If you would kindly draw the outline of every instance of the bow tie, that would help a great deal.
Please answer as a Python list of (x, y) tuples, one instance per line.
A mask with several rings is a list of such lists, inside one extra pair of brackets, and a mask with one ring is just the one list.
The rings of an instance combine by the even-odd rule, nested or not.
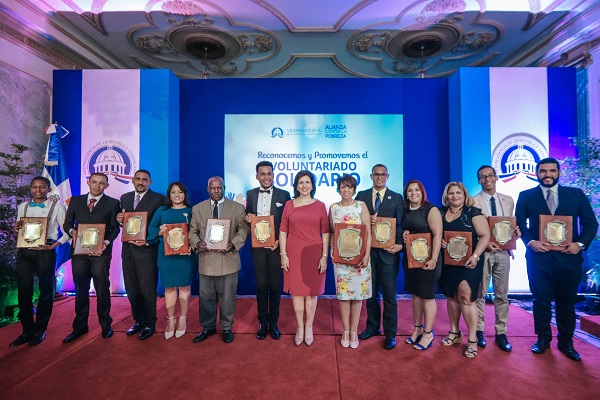
[(264, 190), (260, 190), (259, 188), (259, 192), (261, 193), (265, 193), (270, 194), (271, 190), (270, 189)]
[(29, 203), (29, 207), (37, 207), (44, 208), (45, 206), (45, 204), (43, 203), (39, 203), (39, 204), (32, 201)]

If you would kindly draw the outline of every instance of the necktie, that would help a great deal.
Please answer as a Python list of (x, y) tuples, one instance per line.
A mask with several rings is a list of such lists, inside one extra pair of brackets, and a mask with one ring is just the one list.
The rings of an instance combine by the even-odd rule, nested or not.
[(217, 202), (214, 203), (213, 212), (213, 217), (214, 219), (218, 219), (219, 215), (218, 204)]
[(375, 213), (378, 213), (378, 211), (380, 207), (381, 203), (381, 199), (380, 194), (378, 191), (376, 194), (375, 204), (374, 207)]
[(133, 204), (134, 209), (134, 211), (137, 207), (140, 201), (141, 197), (139, 194), (137, 194), (134, 200), (134, 206)]
[(259, 188), (259, 192), (261, 193), (265, 193), (270, 194), (270, 189), (264, 190), (260, 190)]
[(43, 203), (38, 203), (40, 204), (33, 202), (35, 201), (31, 201), (29, 204), (29, 207), (37, 207), (44, 208), (45, 206), (45, 204)]
[(554, 214), (557, 206), (556, 205), (556, 200), (554, 194), (552, 190), (548, 189), (547, 191), (546, 202), (550, 211), (553, 216)]
[(97, 200), (93, 198), (92, 197), (89, 201), (88, 207), (91, 213), (93, 209), (94, 208), (94, 204), (96, 201)]
[(495, 199), (496, 198), (492, 197), (490, 199), (490, 205), (491, 215), (493, 216), (497, 216), (497, 211)]

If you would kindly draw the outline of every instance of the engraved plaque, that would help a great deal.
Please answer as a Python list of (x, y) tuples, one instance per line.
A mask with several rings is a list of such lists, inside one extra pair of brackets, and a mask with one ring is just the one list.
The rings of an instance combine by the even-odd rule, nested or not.
[(47, 232), (48, 218), (44, 217), (22, 217), (20, 221), (23, 221), (23, 227), (19, 230), (17, 240), (17, 248), (31, 248), (46, 244)]
[(491, 234), (491, 240), (503, 250), (515, 250), (517, 238), (516, 235), (516, 217), (500, 216), (490, 216), (488, 219)]
[(186, 254), (190, 252), (188, 233), (189, 229), (187, 223), (175, 223), (173, 224), (165, 224), (166, 229), (166, 233), (163, 237), (164, 243), (164, 252), (166, 256)]
[(405, 255), (408, 257), (408, 268), (422, 268), (427, 261), (431, 259), (431, 253), (432, 235), (429, 233), (421, 233), (417, 234), (409, 234), (407, 239), (406, 246), (409, 252)]
[(252, 244), (252, 248), (258, 248), (271, 247), (275, 245), (276, 240), (275, 235), (275, 231), (274, 216), (270, 215), (268, 216), (256, 216), (251, 218), (251, 226)]
[(540, 215), (539, 220), (540, 224), (539, 229), (540, 229), (539, 236), (541, 241), (546, 244), (548, 249), (563, 251), (572, 241), (572, 232), (573, 234), (572, 220), (572, 216), (546, 215)]
[(121, 237), (121, 242), (138, 241), (142, 241), (146, 239), (147, 228), (148, 212), (124, 212), (123, 231)]
[(472, 235), (470, 232), (454, 231), (444, 231), (444, 240), (447, 244), (446, 250), (444, 253), (444, 263), (448, 265), (460, 266), (464, 266), (468, 259), (472, 254)]
[(220, 219), (208, 219), (206, 229), (205, 242), (208, 250), (221, 250), (226, 248), (229, 242), (230, 226), (230, 220)]
[(74, 255), (86, 255), (94, 253), (100, 253), (102, 250), (105, 233), (105, 224), (80, 224), (76, 226), (77, 236), (74, 240), (75, 244)]
[(333, 260), (334, 263), (351, 265), (358, 265), (366, 253), (366, 226), (359, 224), (351, 224), (337, 223), (334, 227)]
[(388, 248), (395, 244), (396, 236), (396, 218), (377, 217), (376, 223), (372, 225), (372, 248)]

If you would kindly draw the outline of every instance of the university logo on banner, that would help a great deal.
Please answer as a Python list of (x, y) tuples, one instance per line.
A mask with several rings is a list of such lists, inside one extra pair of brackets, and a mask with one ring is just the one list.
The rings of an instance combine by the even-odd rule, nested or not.
[(94, 144), (86, 153), (83, 162), (83, 172), (87, 179), (93, 173), (101, 173), (113, 176), (116, 181), (126, 185), (130, 184), (134, 173), (138, 167), (138, 162), (132, 151), (125, 144), (115, 140), (108, 140)]
[(537, 182), (537, 178), (535, 170), (539, 160), (548, 157), (548, 151), (541, 141), (534, 136), (526, 133), (516, 133), (506, 137), (497, 145), (492, 154), (492, 165), (497, 172), (499, 179), (505, 183), (509, 183), (521, 175), (532, 181)]

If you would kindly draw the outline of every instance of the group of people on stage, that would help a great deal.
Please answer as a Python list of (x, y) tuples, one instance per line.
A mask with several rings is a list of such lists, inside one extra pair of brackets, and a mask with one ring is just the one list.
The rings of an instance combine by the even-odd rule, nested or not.
[[(240, 253), (249, 235), (252, 217), (273, 215), (276, 241), (272, 247), (252, 248), (259, 324), (257, 339), (282, 336), (277, 326), (282, 289), (291, 295), (296, 321), (295, 346), (314, 343), (313, 324), (318, 296), (324, 294), (326, 270), (337, 224), (375, 225), (378, 217), (395, 218), (395, 242), (385, 249), (372, 247), (371, 229), (366, 229), (366, 253), (355, 265), (333, 263), (342, 326), (341, 347), (359, 348), (359, 341), (380, 335), (383, 328), (385, 350), (396, 347), (397, 317), (396, 283), (402, 257), (406, 291), (411, 294), (414, 327), (406, 342), (422, 352), (433, 346), (437, 287), (446, 296), (450, 330), (440, 343), (445, 346), (459, 345), (464, 337), (458, 325), (462, 314), (467, 327), (465, 357), (473, 358), (486, 343), (483, 333), (485, 296), (491, 278), (494, 290), (496, 344), (507, 353), (513, 348), (507, 338), (508, 286), (511, 252), (500, 248), (491, 238), (487, 216), (517, 216), (516, 234), (526, 245), (527, 270), (532, 294), (536, 340), (531, 350), (539, 355), (551, 347), (551, 302), (555, 300), (559, 350), (572, 360), (582, 359), (573, 346), (577, 290), (581, 277), (582, 251), (589, 247), (597, 232), (598, 222), (589, 201), (581, 190), (559, 185), (560, 165), (554, 158), (539, 160), (536, 171), (540, 186), (521, 192), (516, 207), (511, 197), (495, 191), (498, 177), (493, 167), (484, 165), (476, 172), (482, 191), (472, 198), (461, 181), (446, 184), (439, 209), (428, 200), (425, 188), (419, 180), (409, 180), (401, 195), (386, 187), (389, 176), (386, 166), (378, 163), (371, 170), (372, 187), (357, 193), (357, 180), (348, 174), (336, 180), (340, 199), (327, 210), (325, 204), (315, 198), (315, 177), (310, 171), (297, 172), (293, 185), (294, 196), (273, 186), (273, 164), (264, 160), (255, 166), (259, 187), (246, 192), (246, 207), (223, 197), (224, 185), (222, 177), (210, 177), (207, 188), (210, 198), (192, 207), (185, 184), (172, 182), (165, 196), (152, 191), (150, 171), (138, 169), (132, 180), (135, 190), (123, 195), (119, 201), (103, 194), (109, 183), (106, 175), (97, 172), (88, 177), (89, 194), (72, 197), (67, 209), (49, 198), (50, 182), (41, 176), (31, 182), (31, 201), (19, 205), (16, 229), (22, 228), (21, 216), (48, 217), (48, 243), (42, 247), (17, 249), (17, 269), (20, 315), (24, 333), (9, 345), (37, 345), (43, 340), (52, 309), (55, 247), (76, 235), (79, 224), (102, 223), (106, 226), (102, 252), (71, 256), (76, 294), (73, 330), (63, 341), (68, 344), (88, 332), (89, 290), (92, 278), (97, 293), (97, 311), (104, 339), (113, 336), (110, 313), (109, 272), (112, 244), (118, 235), (126, 212), (147, 211), (149, 223), (145, 240), (124, 242), (121, 253), (125, 287), (135, 322), (126, 333), (145, 341), (155, 333), (158, 274), (165, 289), (166, 322), (165, 339), (184, 336), (195, 260), (191, 253), (197, 253), (200, 276), (200, 323), (203, 330), (192, 340), (197, 344), (216, 334), (217, 308), (219, 304), (223, 342), (232, 343)], [(560, 215), (573, 217), (573, 241), (559, 250), (552, 250), (539, 239), (539, 215)], [(472, 236), (472, 255), (460, 266), (445, 264), (443, 254), (448, 244), (443, 239), (443, 231), (462, 231)], [(414, 233), (431, 233), (431, 258), (420, 268), (408, 268), (406, 241)], [(179, 256), (165, 256), (166, 224), (188, 223), (190, 252)], [(231, 221), (227, 247), (210, 251), (204, 240), (209, 219), (225, 219)], [(35, 322), (32, 311), (33, 276), (39, 276), (40, 295)], [(359, 334), (358, 325), (363, 299), (367, 308), (367, 325)], [(179, 299), (179, 319), (175, 310)]]

